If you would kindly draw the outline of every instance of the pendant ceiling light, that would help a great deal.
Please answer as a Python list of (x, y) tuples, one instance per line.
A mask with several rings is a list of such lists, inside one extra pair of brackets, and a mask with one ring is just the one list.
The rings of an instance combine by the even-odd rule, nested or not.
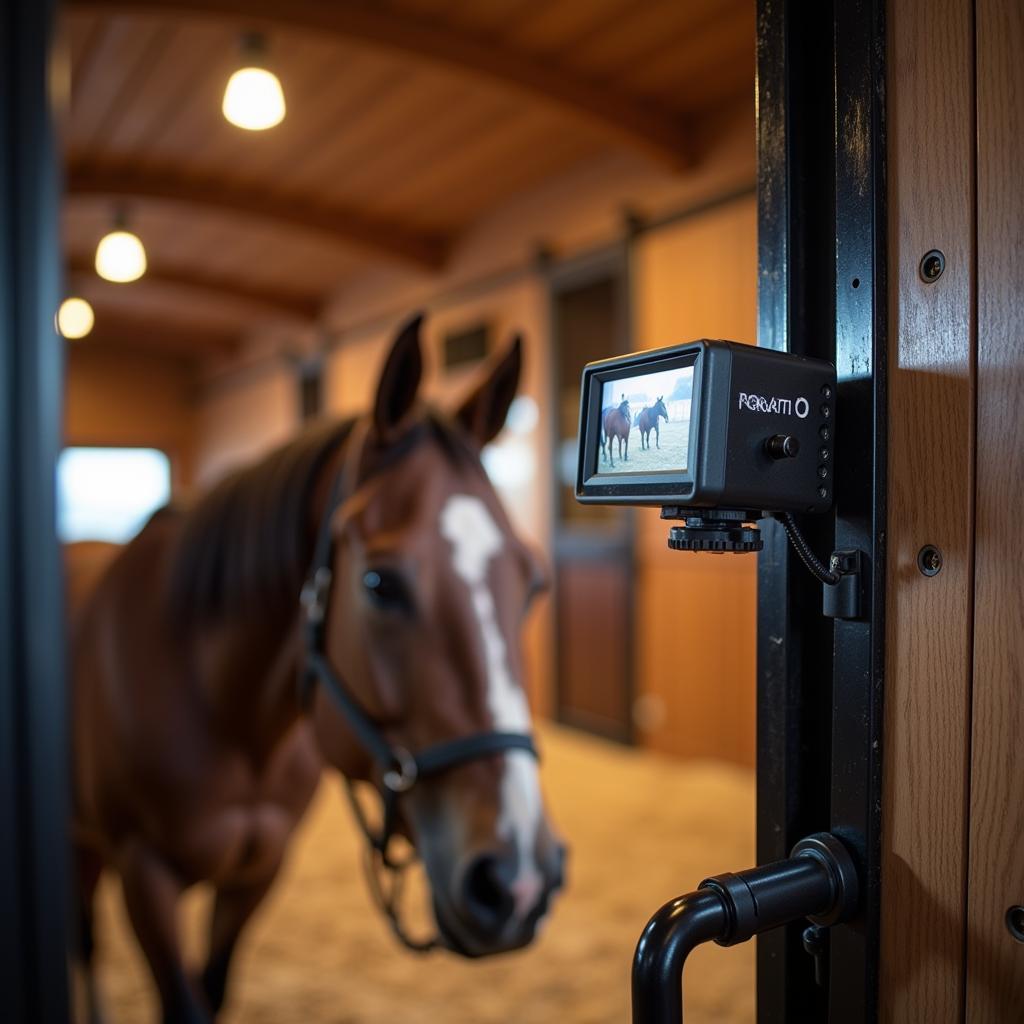
[(124, 215), (120, 213), (115, 218), (114, 230), (103, 237), (98, 244), (95, 257), (95, 268), (100, 277), (115, 283), (125, 283), (137, 280), (145, 273), (147, 266), (146, 250), (138, 236), (127, 230)]
[(56, 315), (56, 324), (58, 332), (67, 339), (79, 339), (89, 335), (94, 325), (95, 319), (92, 307), (85, 299), (78, 297), (69, 297), (62, 302)]
[(242, 66), (232, 74), (225, 89), (222, 106), (224, 116), (231, 123), (241, 128), (253, 131), (260, 131), (274, 127), (282, 121), (286, 112), (285, 100), (281, 84), (276, 75), (266, 67), (266, 42), (263, 36), (257, 33), (247, 33), (242, 40)]

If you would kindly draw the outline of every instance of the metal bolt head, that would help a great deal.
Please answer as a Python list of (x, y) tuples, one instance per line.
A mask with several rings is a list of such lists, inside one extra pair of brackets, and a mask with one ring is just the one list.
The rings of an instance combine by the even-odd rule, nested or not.
[(1019, 905), (1015, 905), (1008, 908), (1005, 915), (1005, 924), (1012, 937), (1019, 942), (1024, 943), (1024, 906)]
[(923, 575), (931, 577), (937, 575), (941, 569), (943, 564), (943, 557), (941, 551), (936, 546), (929, 544), (921, 548), (918, 554), (917, 563), (919, 569)]
[(922, 257), (919, 267), (920, 279), (926, 283), (933, 283), (942, 275), (945, 265), (945, 257), (941, 250), (933, 249), (928, 252)]

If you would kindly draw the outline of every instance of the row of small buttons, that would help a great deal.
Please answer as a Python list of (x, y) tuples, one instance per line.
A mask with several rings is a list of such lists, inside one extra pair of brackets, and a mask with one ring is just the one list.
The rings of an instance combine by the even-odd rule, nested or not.
[[(831, 440), (832, 434), (830, 426), (826, 423), (819, 428), (819, 435), (822, 441), (827, 443), (818, 450), (821, 462), (817, 469), (817, 476), (822, 482), (829, 478), (829, 470), (826, 464), (829, 460), (831, 455), (831, 450), (828, 444)], [(830, 385), (824, 385), (821, 389), (821, 395), (826, 400), (821, 405), (819, 410), (823, 419), (828, 420), (831, 416), (832, 410), (828, 400), (832, 398), (832, 389)], [(818, 488), (818, 494), (820, 498), (827, 499), (829, 495), (828, 487), (823, 482)]]

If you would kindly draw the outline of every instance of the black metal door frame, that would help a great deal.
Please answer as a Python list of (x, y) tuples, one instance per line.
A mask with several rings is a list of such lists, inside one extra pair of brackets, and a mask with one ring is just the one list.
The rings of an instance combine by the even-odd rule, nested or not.
[(59, 165), (53, 134), (51, 92), (57, 81), (51, 66), (54, 12), (53, 0), (9, 0), (0, 7), (0, 455), (0, 877), (0, 968), (4, 1020), (55, 1023), (69, 1020), (67, 972), (68, 956), (69, 864), (64, 657), (64, 615), (55, 520), (55, 467), (59, 446), (63, 379), (62, 348), (53, 324), (61, 286), (58, 239)]
[(800, 924), (758, 938), (758, 1018), (761, 1024), (790, 1021), (864, 1022), (877, 1018), (881, 793), (881, 709), (884, 656), (886, 372), (884, 3), (879, 0), (800, 4), (791, 0), (758, 0), (759, 344), (836, 361), (839, 382), (836, 406), (836, 503), (833, 516), (805, 520), (804, 529), (821, 555), (838, 548), (859, 548), (868, 554), (867, 598), (862, 621), (831, 620), (821, 616), (821, 589), (789, 551), (782, 530), (767, 522), (759, 570), (758, 671), (758, 863), (785, 857), (795, 842), (809, 833), (826, 829), (844, 838), (858, 856), (864, 905), (856, 921), (830, 929), (826, 985), (815, 985), (815, 963), (802, 947)]

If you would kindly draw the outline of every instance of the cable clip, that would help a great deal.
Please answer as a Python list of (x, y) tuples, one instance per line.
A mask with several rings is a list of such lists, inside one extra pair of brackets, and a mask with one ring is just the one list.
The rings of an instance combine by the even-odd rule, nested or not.
[(836, 583), (823, 585), (823, 614), (827, 617), (842, 619), (858, 619), (862, 617), (863, 597), (863, 552), (858, 549), (834, 551), (829, 560), (829, 571), (837, 576)]

